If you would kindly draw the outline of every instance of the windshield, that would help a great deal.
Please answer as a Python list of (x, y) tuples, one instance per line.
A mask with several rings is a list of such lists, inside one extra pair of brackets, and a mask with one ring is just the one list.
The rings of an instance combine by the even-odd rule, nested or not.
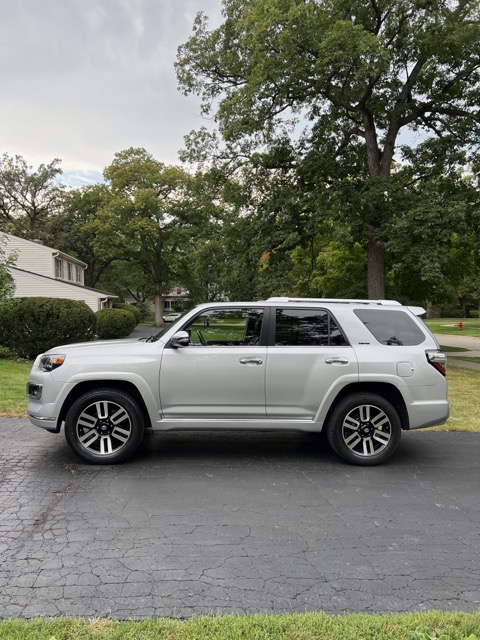
[(147, 339), (148, 342), (155, 342), (159, 340), (162, 336), (174, 326), (177, 325), (187, 312), (183, 312), (177, 319), (172, 322), (165, 323), (165, 325), (163, 329), (156, 334)]

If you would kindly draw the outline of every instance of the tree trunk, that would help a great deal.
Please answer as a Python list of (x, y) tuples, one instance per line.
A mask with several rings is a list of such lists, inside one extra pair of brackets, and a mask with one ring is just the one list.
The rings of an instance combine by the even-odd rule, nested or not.
[(373, 225), (369, 225), (368, 248), (367, 275), (368, 289), (368, 299), (385, 299), (385, 255), (384, 248), (378, 242), (376, 238), (376, 229)]
[(162, 294), (162, 283), (156, 283), (155, 296), (154, 301), (155, 299), (155, 313), (154, 326), (160, 328), (164, 326), (163, 314), (164, 310), (164, 304)]

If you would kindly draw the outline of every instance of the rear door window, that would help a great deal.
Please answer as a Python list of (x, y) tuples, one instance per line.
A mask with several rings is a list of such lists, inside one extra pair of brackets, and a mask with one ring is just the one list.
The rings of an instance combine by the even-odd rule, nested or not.
[(425, 336), (421, 329), (409, 315), (404, 311), (399, 310), (363, 309), (358, 309), (353, 311), (379, 343), (386, 345), (393, 346), (411, 346), (418, 345), (425, 341)]
[(320, 309), (276, 309), (275, 346), (344, 346), (348, 344), (334, 319), (328, 311)]

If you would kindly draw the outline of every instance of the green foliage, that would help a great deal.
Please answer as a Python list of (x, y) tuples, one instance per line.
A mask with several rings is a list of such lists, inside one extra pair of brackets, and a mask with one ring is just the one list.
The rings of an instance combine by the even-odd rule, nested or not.
[(114, 302), (113, 304), (113, 308), (118, 309), (123, 309), (128, 311), (132, 313), (134, 316), (137, 324), (141, 321), (142, 317), (142, 313), (141, 312), (136, 306), (131, 304), (125, 303)]
[(100, 279), (115, 259), (123, 254), (103, 250), (95, 245), (95, 222), (99, 211), (108, 205), (112, 197), (110, 189), (104, 184), (97, 184), (71, 190), (65, 194), (62, 208), (54, 217), (50, 217), (42, 228), (41, 236), (49, 246), (60, 248), (64, 252), (77, 257), (87, 264), (84, 277), (85, 285), (91, 287), (97, 287)]
[(104, 173), (111, 186), (112, 198), (107, 205), (100, 210), (94, 224), (97, 248), (102, 250), (108, 255), (119, 257), (136, 265), (142, 275), (148, 278), (155, 300), (155, 325), (162, 325), (162, 294), (167, 293), (172, 286), (183, 281), (188, 268), (187, 249), (196, 228), (207, 219), (213, 206), (211, 201), (200, 195), (195, 183), (186, 171), (178, 167), (164, 165), (143, 149), (131, 148), (116, 154), (114, 160)]
[[(417, 179), (455, 172), (479, 142), (480, 67), (479, 62), (480, 19), (478, 3), (468, 0), (407, 3), (390, 0), (382, 3), (359, 0), (320, 2), (309, 0), (223, 0), (223, 24), (210, 31), (206, 16), (198, 13), (193, 26), (193, 34), (179, 50), (176, 69), (182, 91), (201, 95), (204, 114), (214, 115), (224, 142), (223, 146), (204, 130), (188, 138), (188, 143), (205, 162), (210, 152), (216, 162), (230, 173), (261, 158), (274, 181), (279, 177), (279, 170), (289, 164), (294, 175), (290, 185), (304, 187), (304, 193), (325, 195), (330, 209), (344, 215), (343, 223), (358, 232), (354, 240), (366, 246), (368, 257), (368, 286), (371, 297), (384, 297), (384, 275), (386, 265), (395, 281), (405, 273), (399, 260), (401, 236), (387, 247), (394, 258), (392, 266), (385, 262), (386, 242), (392, 238), (391, 231), (419, 215), (400, 204)], [(414, 257), (416, 272), (408, 286), (419, 280), (426, 289), (444, 275), (446, 267), (431, 250), (422, 255), (426, 236), (435, 231), (430, 247), (440, 238), (441, 217), (449, 213), (458, 222), (456, 207), (441, 206), (438, 198), (428, 210), (421, 246)], [(394, 176), (394, 157), (400, 157), (407, 165), (419, 160), (426, 172), (408, 180), (408, 170)], [(420, 131), (426, 142), (421, 151), (398, 143), (403, 130)], [(418, 219), (414, 230), (423, 235)], [(263, 192), (257, 182), (255, 196)], [(287, 209), (294, 202), (286, 198)], [(302, 202), (295, 209), (300, 215)]]
[(2, 246), (2, 235), (0, 232), (0, 304), (13, 296), (15, 289), (14, 281), (8, 269), (15, 264), (17, 257), (15, 253), (7, 255)]
[[(440, 629), (433, 629), (422, 626), (418, 626), (412, 634), (411, 640), (451, 640), (453, 637), (449, 634), (445, 633)], [(478, 640), (477, 635), (471, 633), (463, 634), (460, 636), (456, 636), (461, 640)]]
[(11, 232), (19, 236), (33, 240), (41, 235), (42, 226), (53, 213), (57, 212), (62, 201), (63, 190), (58, 184), (56, 180), (62, 172), (59, 159), (55, 159), (47, 165), (42, 164), (36, 169), (27, 165), (26, 161), (19, 155), (12, 157), (5, 153), (0, 158), (0, 222), (4, 230)]
[(14, 354), (9, 348), (2, 346), (0, 346), (0, 359), (10, 359), (14, 358)]
[(151, 314), (151, 310), (150, 303), (146, 301), (139, 301), (135, 306), (135, 307), (140, 314), (140, 321), (142, 322), (146, 320)]
[(4, 305), (0, 306), (0, 343), (20, 357), (33, 358), (40, 353), (59, 345), (90, 340), (94, 336), (95, 322), (95, 315), (85, 303), (72, 300), (36, 297), (30, 298), (17, 298)]
[(120, 309), (104, 309), (96, 312), (96, 332), (98, 337), (102, 339), (114, 339), (126, 337), (131, 333), (137, 324), (135, 316), (130, 310)]

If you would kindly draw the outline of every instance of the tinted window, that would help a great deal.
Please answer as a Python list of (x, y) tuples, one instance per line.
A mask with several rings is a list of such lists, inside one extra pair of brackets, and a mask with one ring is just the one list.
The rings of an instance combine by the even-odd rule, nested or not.
[(200, 346), (235, 346), (258, 345), (260, 337), (263, 315), (263, 309), (215, 309), (206, 311), (197, 316), (186, 328), (190, 335), (190, 344)]
[(425, 335), (412, 318), (406, 312), (399, 310), (384, 310), (361, 309), (353, 311), (367, 328), (379, 342), (386, 345), (409, 346), (421, 344), (425, 339)]
[(326, 310), (285, 309), (278, 309), (276, 313), (275, 345), (282, 346), (327, 346), (332, 345), (343, 346), (348, 344), (331, 315)]

